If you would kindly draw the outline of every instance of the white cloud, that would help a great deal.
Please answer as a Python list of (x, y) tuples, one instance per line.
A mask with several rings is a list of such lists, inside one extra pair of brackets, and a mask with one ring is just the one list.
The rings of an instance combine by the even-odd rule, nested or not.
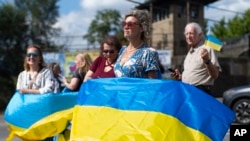
[(119, 10), (122, 16), (125, 12), (127, 12), (136, 5), (133, 3), (129, 2), (125, 0), (121, 1), (122, 0), (101, 0), (103, 1), (97, 0), (81, 0), (79, 4), (81, 5), (81, 10), (79, 11), (73, 11), (65, 15), (61, 15), (61, 16), (58, 20), (58, 21), (54, 26), (62, 29), (62, 33), (61, 36), (71, 36), (68, 38), (60, 37), (63, 41), (59, 42), (65, 44), (66, 44), (66, 46), (75, 48), (81, 47), (85, 48), (86, 46), (86, 41), (83, 40), (82, 36), (87, 33), (87, 32), (89, 25), (94, 18), (96, 13), (99, 10), (110, 9), (114, 9)]
[(64, 44), (68, 47), (72, 46), (83, 46), (86, 44), (83, 39), (82, 36), (85, 34), (88, 27), (88, 24), (84, 24), (90, 20), (90, 18), (80, 11), (73, 11), (66, 15), (63, 15), (59, 18), (57, 23), (54, 26), (54, 27), (61, 28), (61, 33), (59, 38), (57, 39), (58, 43), (63, 44)]
[[(71, 12), (65, 15), (60, 15), (62, 16), (58, 19), (58, 23), (54, 26), (62, 28), (62, 36), (77, 36), (79, 37), (69, 38), (64, 40), (68, 46), (69, 47), (84, 47), (87, 43), (83, 40), (82, 35), (86, 34), (90, 23), (94, 18), (96, 13), (99, 10), (110, 9), (114, 9), (119, 10), (122, 16), (132, 8), (133, 8), (137, 5), (135, 3), (127, 1), (128, 0), (80, 0), (79, 4), (81, 7), (81, 9), (77, 11), (72, 10)], [(210, 5), (212, 6), (223, 9), (231, 10), (232, 11), (243, 12), (247, 9), (250, 8), (249, 0), (220, 0)], [(206, 8), (205, 6), (205, 18), (210, 19), (215, 21), (219, 21), (222, 17), (226, 17), (226, 19), (231, 18), (236, 15), (236, 14), (232, 12), (228, 12), (221, 10), (217, 10), (213, 8)], [(136, 0), (134, 1), (140, 2), (144, 2), (144, 0)], [(209, 23), (213, 25), (214, 22)], [(64, 6), (68, 6), (66, 5), (61, 5)]]
[[(93, 11), (101, 10), (109, 8), (107, 9), (114, 9), (118, 10), (122, 13), (126, 12), (127, 11), (132, 8), (132, 7), (136, 5), (135, 4), (131, 2), (124, 0), (101, 0), (103, 1), (97, 0), (81, 0), (81, 6), (84, 10), (85, 9)], [(138, 2), (142, 1), (143, 0), (138, 0)]]
[[(205, 8), (205, 18), (210, 19), (216, 21), (218, 21), (221, 20), (224, 16), (226, 20), (230, 19), (237, 15), (237, 13), (235, 12), (243, 13), (248, 9), (250, 8), (249, 0), (219, 0), (219, 1), (214, 3), (210, 5), (212, 7), (210, 8)], [(238, 16), (241, 16), (241, 14), (238, 14)], [(220, 9), (215, 9), (218, 8)], [(213, 8), (214, 7), (216, 8)]]

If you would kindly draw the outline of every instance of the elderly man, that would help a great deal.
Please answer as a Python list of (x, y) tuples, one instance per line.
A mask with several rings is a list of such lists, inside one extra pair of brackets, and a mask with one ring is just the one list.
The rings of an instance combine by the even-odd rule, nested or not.
[(219, 72), (221, 69), (218, 61), (213, 49), (210, 48), (204, 45), (204, 36), (202, 32), (202, 30), (199, 24), (192, 22), (193, 23), (188, 23), (185, 28), (185, 32), (184, 32), (187, 44), (188, 44), (189, 50), (184, 61), (184, 69), (181, 75), (180, 71), (178, 69), (174, 70), (175, 71), (171, 73), (171, 76), (177, 79), (182, 80), (182, 82), (187, 83), (193, 85), (210, 94), (211, 92), (211, 88), (214, 83), (214, 80), (219, 76)]

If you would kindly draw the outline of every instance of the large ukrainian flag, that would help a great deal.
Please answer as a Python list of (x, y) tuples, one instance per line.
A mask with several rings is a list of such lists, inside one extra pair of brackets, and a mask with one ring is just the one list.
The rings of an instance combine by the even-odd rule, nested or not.
[(66, 92), (56, 94), (50, 93), (41, 95), (35, 94), (20, 94), (16, 92), (11, 99), (5, 111), (4, 115), (4, 119), (8, 126), (10, 130), (10, 136), (5, 140), (10, 141), (16, 136), (24, 140), (34, 141), (39, 140), (43, 140), (49, 137), (53, 137), (53, 136), (57, 135), (67, 128), (68, 125), (72, 119), (73, 112), (73, 108), (75, 105), (78, 92)]
[(104, 78), (102, 79), (88, 80), (87, 83), (83, 84), (79, 92), (78, 99), (78, 103), (75, 107), (72, 122), (71, 137), (69, 138), (73, 141), (136, 141), (134, 140), (143, 141), (206, 141), (210, 140), (215, 141), (221, 141), (226, 133), (235, 116), (233, 112), (215, 99), (197, 88), (179, 81), (146, 79), (126, 78), (117, 78), (113, 79), (109, 78)]

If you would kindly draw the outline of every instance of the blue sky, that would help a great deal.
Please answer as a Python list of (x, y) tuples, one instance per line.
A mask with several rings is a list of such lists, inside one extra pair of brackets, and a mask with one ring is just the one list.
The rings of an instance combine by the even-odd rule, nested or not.
[[(61, 15), (56, 26), (62, 28), (62, 35), (69, 36), (74, 36), (74, 38), (67, 38), (66, 44), (77, 48), (79, 47), (86, 46), (86, 43), (82, 39), (82, 35), (86, 34), (89, 24), (93, 19), (97, 10), (101, 10), (109, 8), (116, 9), (123, 15), (132, 8), (136, 6), (136, 4), (125, 0), (60, 0), (59, 4), (61, 7), (60, 11)], [(250, 7), (250, 0), (220, 0), (216, 2), (211, 4), (211, 6), (232, 11), (243, 12)], [(212, 8), (205, 7), (204, 16), (206, 18), (218, 21), (224, 17), (227, 19), (229, 19), (236, 15), (235, 13), (216, 9)], [(133, 0), (139, 2), (144, 2), (144, 0)], [(211, 26), (214, 22), (209, 21), (209, 23)]]
[[(86, 42), (83, 41), (82, 37), (87, 31), (90, 23), (94, 18), (95, 14), (97, 10), (110, 9), (115, 9), (119, 11), (123, 15), (131, 9), (137, 5), (126, 0), (59, 0), (58, 6), (60, 6), (59, 10), (60, 16), (57, 23), (53, 26), (61, 28), (61, 36), (57, 38), (58, 42), (65, 44), (67, 46), (72, 46), (77, 48), (86, 46)], [(245, 10), (250, 8), (250, 0), (220, 0), (211, 4), (211, 6), (238, 12), (244, 12)], [(218, 21), (224, 17), (227, 19), (229, 19), (236, 15), (235, 13), (221, 10), (217, 10), (213, 8), (209, 8), (205, 7), (205, 11), (204, 12), (205, 18), (214, 20)], [(0, 2), (12, 1), (14, 0), (0, 0)], [(144, 0), (133, 0), (139, 2), (144, 2)], [(213, 24), (213, 21), (208, 24)]]
[(72, 11), (77, 11), (81, 10), (80, 1), (81, 0), (72, 0), (70, 3), (70, 0), (59, 0), (59, 7), (60, 5), (59, 12), (62, 14), (66, 14), (71, 12)]

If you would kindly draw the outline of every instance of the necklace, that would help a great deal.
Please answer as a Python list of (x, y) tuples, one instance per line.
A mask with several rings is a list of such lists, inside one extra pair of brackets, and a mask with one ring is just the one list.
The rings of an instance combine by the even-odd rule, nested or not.
[(139, 45), (131, 49), (131, 46), (129, 49), (129, 46), (126, 50), (129, 52), (132, 52), (136, 50), (142, 46), (143, 42), (142, 41)]

